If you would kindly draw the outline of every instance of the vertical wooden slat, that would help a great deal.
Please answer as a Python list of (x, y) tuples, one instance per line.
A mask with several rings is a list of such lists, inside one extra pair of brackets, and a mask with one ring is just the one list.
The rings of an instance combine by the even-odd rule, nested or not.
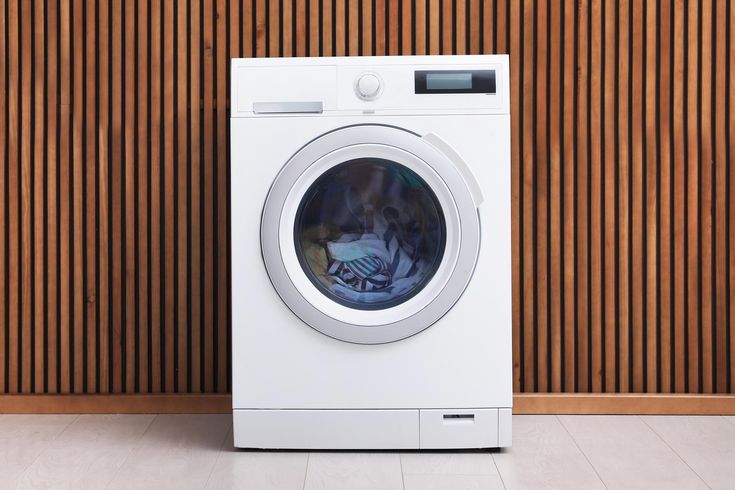
[(320, 25), (319, 0), (309, 0), (309, 11), (308, 22), (309, 30), (308, 34), (309, 40), (309, 56), (320, 56), (320, 31), (319, 33)]
[(112, 347), (112, 391), (118, 393), (124, 390), (123, 351), (123, 322), (122, 311), (125, 293), (123, 276), (122, 237), (122, 209), (123, 205), (122, 190), (122, 158), (123, 144), (122, 109), (121, 105), (122, 95), (122, 29), (123, 5), (112, 5), (111, 13), (112, 35), (111, 51), (112, 67), (110, 76), (112, 89), (111, 132), (111, 157), (110, 164), (111, 182), (110, 193), (112, 197), (110, 213), (112, 217), (110, 235), (112, 246), (112, 251), (110, 259), (112, 263), (111, 284), (112, 295), (111, 308), (111, 333), (110, 340)]
[(455, 32), (455, 44), (456, 46), (454, 54), (467, 54), (467, 31), (466, 27), (467, 15), (466, 7), (467, 3), (466, 0), (454, 0), (455, 8), (455, 22), (454, 26)]
[(228, 325), (227, 296), (228, 283), (227, 278), (227, 273), (229, 266), (227, 259), (227, 225), (228, 221), (227, 202), (227, 191), (228, 186), (227, 171), (227, 153), (228, 155), (226, 92), (227, 82), (226, 77), (228, 60), (225, 49), (226, 31), (225, 0), (217, 0), (217, 27), (216, 90), (216, 119), (217, 133), (214, 137), (216, 142), (216, 179), (214, 183), (217, 189), (215, 207), (216, 232), (215, 236), (216, 244), (216, 269), (217, 273), (216, 292), (216, 312), (215, 337), (217, 357), (215, 369), (215, 389), (219, 392), (225, 392), (227, 388), (227, 329)]
[[(33, 207), (34, 211), (32, 219), (34, 231), (33, 254), (34, 296), (33, 312), (34, 322), (33, 328), (34, 334), (34, 343), (32, 347), (34, 355), (33, 378), (32, 386), (33, 392), (43, 392), (44, 388), (45, 369), (44, 358), (45, 353), (44, 340), (44, 274), (45, 268), (44, 247), (45, 237), (44, 232), (45, 212), (43, 196), (44, 178), (44, 128), (46, 117), (44, 103), (45, 98), (44, 83), (45, 74), (44, 69), (44, 62), (46, 56), (44, 42), (45, 31), (42, 27), (45, 22), (45, 11), (43, 2), (34, 0), (33, 4), (34, 12), (34, 57), (33, 96), (34, 112), (33, 116), (34, 138), (32, 143), (34, 151), (33, 158)], [(2, 161), (2, 152), (0, 152), (0, 161)], [(4, 277), (0, 270), (0, 277)], [(0, 184), (0, 189), (5, 188)], [(5, 298), (1, 293), (0, 298)]]
[(395, 55), (400, 54), (399, 49), (400, 38), (399, 33), (399, 10), (400, 6), (398, 0), (389, 0), (389, 20), (388, 24), (389, 36), (389, 55)]
[(673, 211), (674, 231), (674, 264), (673, 277), (674, 299), (674, 315), (675, 375), (675, 392), (680, 393), (685, 392), (686, 380), (686, 342), (685, 327), (687, 320), (686, 315), (686, 288), (685, 277), (686, 259), (685, 252), (686, 242), (685, 215), (686, 191), (685, 182), (686, 164), (684, 118), (684, 79), (686, 75), (686, 67), (684, 63), (684, 48), (686, 41), (684, 37), (684, 0), (676, 0), (672, 8), (674, 13), (673, 58), (674, 70), (673, 87), (673, 114), (674, 126), (673, 130), (674, 182), (674, 207)]
[[(646, 293), (646, 346), (646, 392), (658, 392), (658, 364), (657, 360), (658, 342), (657, 332), (659, 327), (658, 310), (658, 258), (657, 253), (658, 227), (656, 218), (658, 213), (658, 167), (656, 115), (658, 108), (658, 97), (656, 83), (655, 70), (646, 70), (644, 107), (645, 125), (644, 129), (645, 139), (645, 183), (644, 187), (645, 197), (644, 207), (645, 223), (644, 228), (646, 275), (645, 287)], [(645, 6), (644, 44), (645, 48), (645, 65), (656, 67), (658, 62), (658, 54), (656, 50), (657, 24), (655, 0), (648, 0)]]
[[(254, 10), (255, 3), (251, 1), (249, 2), (242, 2), (242, 27), (243, 37), (242, 41), (243, 49), (242, 56), (247, 57), (254, 57), (254, 47), (253, 43), (254, 35)], [(191, 12), (190, 27), (192, 46), (192, 51), (191, 58), (192, 62), (198, 58), (198, 49), (201, 32), (199, 28), (200, 10), (201, 0), (191, 0)], [(194, 72), (194, 66), (192, 63), (192, 75), (199, 75), (199, 71)]]
[[(321, 30), (322, 28), (322, 56), (333, 56), (332, 45), (332, 31), (333, 17), (332, 4), (331, 0), (323, 0), (322, 7)], [(285, 1), (283, 6), (284, 26), (286, 25), (286, 12), (290, 7), (290, 1)], [(376, 6), (376, 24), (379, 20), (382, 12), (377, 6), (382, 0), (377, 0)], [(286, 45), (291, 41), (286, 39), (286, 35), (291, 29), (284, 29), (284, 56), (285, 54)], [(380, 44), (381, 37), (378, 37), (378, 44), (377, 48), (378, 53), (382, 54)], [(384, 27), (376, 32), (384, 32)]]
[[(729, 201), (728, 205), (729, 215), (729, 283), (728, 294), (729, 298), (735, 291), (735, 125), (732, 121), (732, 116), (735, 112), (735, 77), (730, 72), (728, 90), (729, 94), (728, 118), (726, 118), (729, 127), (728, 142), (728, 159), (729, 179), (728, 186)], [(735, 391), (735, 301), (729, 301), (729, 322), (730, 344), (729, 348), (730, 370), (730, 383), (729, 388), (731, 392)], [(728, 29), (730, 44), (728, 48), (728, 73), (735, 68), (735, 8), (730, 4), (729, 9)]]
[[(440, 48), (439, 50), (441, 32), (439, 24), (440, 14), (440, 0), (430, 0), (429, 10), (428, 14), (429, 18), (429, 30), (428, 34), (430, 46), (429, 47), (429, 54), (434, 55), (440, 54)], [(488, 54), (491, 52), (487, 49), (483, 53)]]
[(642, 392), (644, 384), (643, 371), (643, 363), (644, 355), (643, 346), (644, 324), (643, 305), (644, 301), (643, 268), (645, 264), (643, 242), (643, 192), (642, 188), (643, 180), (643, 141), (640, 115), (643, 105), (642, 73), (646, 63), (643, 57), (643, 7), (642, 2), (631, 2), (632, 28), (632, 51), (633, 57), (631, 61), (632, 75), (632, 95), (631, 104), (628, 110), (628, 117), (632, 119), (632, 137), (631, 141), (632, 163), (632, 187), (631, 191), (632, 221), (631, 225), (632, 251), (632, 313), (633, 331), (632, 346), (633, 392)]
[[(214, 226), (215, 215), (214, 202), (214, 164), (214, 160), (216, 149), (214, 145), (214, 95), (215, 97), (213, 40), (214, 35), (213, 0), (203, 0), (203, 34), (204, 56), (202, 61), (204, 73), (203, 86), (203, 131), (204, 141), (202, 158), (203, 188), (203, 246), (203, 294), (204, 298), (202, 322), (204, 353), (203, 363), (204, 391), (212, 392), (214, 384), (213, 346), (214, 338), (214, 309), (215, 305), (214, 290), (214, 249), (215, 245)], [(258, 19), (258, 37), (256, 50), (259, 56), (265, 56), (265, 18), (264, 11), (259, 4), (257, 13)]]
[[(373, 55), (372, 47), (373, 33), (372, 17), (373, 13), (373, 0), (362, 0), (362, 23), (361, 27), (362, 31), (362, 50), (361, 55), (368, 56)], [(417, 37), (420, 27), (420, 25), (416, 25)]]
[[(520, 220), (520, 207), (525, 183), (521, 181), (521, 170), (522, 166), (519, 117), (512, 117), (511, 122), (511, 190), (512, 202), (511, 206), (512, 222), (512, 294), (513, 333), (512, 337), (513, 359), (513, 383), (514, 391), (522, 391), (524, 387), (524, 379), (520, 361), (525, 358), (524, 346), (521, 340), (521, 330), (524, 326), (522, 320), (523, 296), (525, 288), (523, 286), (526, 277), (522, 275), (520, 260), (523, 253), (521, 245), (522, 224)], [(521, 89), (519, 81), (520, 67), (522, 63), (520, 56), (520, 46), (521, 42), (519, 29), (515, 28), (511, 39), (512, 47), (510, 57), (510, 73), (512, 81), (510, 89), (511, 110), (518, 114)], [(513, 26), (517, 26), (521, 20), (520, 9), (514, 9), (511, 21)]]
[[(176, 243), (177, 262), (176, 266), (177, 317), (175, 346), (177, 358), (175, 377), (179, 393), (187, 391), (188, 363), (188, 313), (189, 303), (187, 286), (188, 282), (187, 268), (189, 263), (187, 238), (188, 234), (187, 196), (188, 168), (188, 102), (189, 90), (187, 74), (188, 70), (188, 55), (187, 50), (188, 32), (187, 25), (188, 19), (186, 5), (180, 4), (177, 9), (176, 30), (177, 53), (176, 80), (176, 130), (177, 145), (175, 159), (177, 176), (176, 187), (175, 218), (177, 226)], [(224, 22), (232, 20), (224, 12), (220, 12)], [(223, 39), (221, 51), (225, 51), (229, 41)], [(231, 37), (237, 39), (236, 35)]]
[(7, 262), (8, 292), (7, 335), (5, 352), (8, 356), (7, 385), (6, 389), (13, 394), (19, 392), (18, 373), (20, 366), (18, 351), (18, 345), (20, 334), (19, 309), (20, 297), (18, 289), (20, 260), (19, 225), (20, 195), (18, 191), (19, 181), (18, 171), (20, 167), (19, 132), (19, 95), (20, 87), (18, 45), (18, 4), (10, 1), (7, 6), (8, 17), (7, 22), (7, 79), (8, 115), (7, 138), (8, 146), (7, 185), (7, 227), (8, 241)]
[(349, 49), (347, 49), (345, 54), (349, 54), (351, 56), (355, 56), (359, 55), (360, 33), (360, 25), (359, 21), (360, 17), (359, 2), (358, 0), (349, 0), (347, 7), (346, 5), (349, 26), (349, 30), (346, 41), (348, 44)]
[(470, 0), (467, 16), (469, 21), (470, 27), (468, 35), (469, 39), (469, 49), (468, 54), (480, 54), (482, 49), (480, 45), (480, 36), (481, 24), (483, 20), (480, 10), (480, 5), (482, 0)]
[[(345, 16), (346, 2), (342, 1), (337, 1), (335, 4), (335, 35), (336, 47), (335, 56), (344, 56), (346, 53), (346, 39), (345, 26), (346, 18)], [(298, 3), (304, 0), (297, 0), (297, 10), (293, 15), (298, 15)], [(300, 27), (297, 21), (297, 34)]]
[(615, 41), (615, 4), (611, 1), (605, 1), (602, 13), (604, 20), (601, 24), (601, 36), (604, 47), (601, 54), (604, 71), (602, 78), (602, 97), (601, 104), (604, 111), (603, 123), (604, 127), (603, 135), (605, 143), (603, 148), (604, 166), (602, 174), (604, 218), (601, 224), (603, 231), (602, 241), (603, 255), (602, 269), (604, 277), (601, 295), (604, 302), (603, 342), (602, 349), (604, 375), (601, 390), (614, 393), (618, 376), (616, 358), (617, 333), (616, 328), (617, 319), (616, 288), (616, 256), (617, 244), (615, 238), (617, 217), (616, 200), (616, 181), (617, 151), (615, 109), (615, 101), (618, 96), (615, 81), (616, 46)]
[[(83, 29), (72, 28), (71, 52), (73, 53), (72, 74), (72, 91), (73, 95), (71, 128), (72, 132), (72, 153), (71, 157), (72, 169), (72, 206), (73, 238), (72, 256), (73, 265), (72, 304), (73, 318), (73, 356), (72, 363), (73, 376), (72, 392), (82, 392), (84, 378), (83, 369), (83, 341), (84, 334), (83, 327), (86, 311), (84, 307), (85, 299), (83, 284), (84, 271), (83, 256), (84, 250), (83, 221), (84, 217), (83, 208), (84, 187), (83, 182), (83, 145), (82, 140), (84, 115), (82, 110), (84, 97), (83, 88), (83, 61), (79, 58), (84, 56), (82, 37)], [(82, 1), (74, 0), (72, 7), (73, 11), (70, 21), (74, 25), (82, 22)]]
[(123, 154), (124, 158), (124, 193), (121, 194), (124, 201), (123, 214), (124, 222), (125, 250), (122, 255), (124, 264), (125, 303), (124, 310), (124, 356), (123, 385), (126, 392), (135, 391), (136, 349), (136, 282), (137, 256), (135, 252), (135, 215), (136, 203), (135, 182), (136, 155), (134, 134), (136, 129), (135, 94), (135, 5), (130, 2), (126, 2), (123, 14), (125, 18), (124, 48), (124, 69), (122, 75), (125, 89)]
[(85, 1), (84, 12), (86, 17), (85, 32), (86, 42), (84, 53), (86, 65), (85, 80), (85, 102), (86, 108), (83, 121), (86, 142), (84, 166), (85, 170), (86, 203), (84, 219), (86, 231), (83, 244), (87, 271), (85, 280), (84, 299), (86, 323), (84, 342), (84, 359), (82, 376), (86, 378), (86, 392), (97, 392), (97, 330), (98, 326), (97, 309), (98, 294), (96, 280), (97, 275), (96, 260), (97, 254), (96, 225), (97, 211), (96, 200), (97, 196), (96, 179), (98, 156), (96, 151), (97, 145), (97, 131), (96, 110), (97, 98), (96, 75), (97, 67), (96, 63), (97, 35), (96, 27), (95, 2)]
[(603, 128), (602, 113), (603, 109), (602, 58), (601, 44), (604, 33), (601, 2), (591, 2), (590, 7), (590, 64), (589, 68), (590, 84), (590, 105), (589, 109), (590, 125), (590, 182), (589, 195), (590, 231), (589, 249), (591, 280), (589, 286), (589, 292), (591, 303), (590, 319), (591, 367), (591, 388), (593, 392), (599, 392), (603, 390), (602, 381), (603, 360), (602, 355), (602, 338), (603, 320), (602, 305), (603, 285), (602, 281), (603, 269), (602, 248), (603, 178)]
[(537, 358), (534, 350), (537, 337), (535, 330), (536, 319), (534, 304), (536, 300), (535, 296), (533, 227), (535, 226), (534, 203), (533, 195), (534, 189), (534, 175), (535, 171), (533, 153), (533, 104), (534, 100), (533, 87), (533, 56), (534, 52), (533, 35), (534, 16), (532, 1), (525, 0), (521, 19), (524, 29), (521, 41), (523, 49), (522, 62), (523, 78), (521, 84), (522, 101), (519, 105), (519, 111), (523, 111), (522, 134), (521, 154), (522, 164), (522, 209), (523, 271), (523, 295), (524, 323), (519, 327), (523, 329), (524, 383), (522, 391), (534, 391), (538, 372)]
[[(480, 48), (483, 54), (495, 54), (495, 42), (494, 44), (495, 35), (494, 16), (496, 7), (495, 4), (495, 0), (480, 0), (482, 8), (482, 17), (479, 21), (479, 30), (481, 31), (482, 45)], [(434, 32), (433, 27), (431, 32)]]
[[(453, 54), (454, 27), (453, 20), (453, 15), (452, 0), (442, 0), (442, 24), (441, 28), (442, 42), (441, 54)], [(519, 2), (518, 9), (522, 9), (522, 8)]]
[(6, 364), (8, 360), (6, 354), (7, 339), (6, 334), (6, 327), (9, 327), (6, 316), (9, 306), (6, 299), (6, 295), (9, 285), (6, 279), (6, 273), (8, 266), (6, 259), (6, 241), (9, 237), (9, 231), (6, 221), (7, 200), (10, 194), (6, 191), (7, 178), (6, 171), (8, 159), (8, 146), (9, 142), (6, 138), (8, 126), (8, 108), (6, 102), (8, 91), (6, 84), (7, 64), (6, 47), (7, 20), (5, 16), (6, 8), (0, 8), (0, 148), (0, 287), (0, 350), (3, 354), (3, 358), (0, 362), (0, 393), (7, 393), (6, 375), (8, 371)]
[[(174, 273), (176, 265), (174, 259), (174, 251), (176, 243), (174, 232), (175, 211), (174, 194), (174, 171), (176, 156), (176, 149), (174, 145), (174, 134), (176, 130), (174, 122), (174, 66), (172, 54), (174, 50), (174, 18), (172, 2), (164, 2), (163, 19), (164, 17), (163, 36), (164, 55), (163, 62), (163, 155), (162, 159), (163, 169), (162, 194), (163, 198), (163, 252), (164, 261), (162, 283), (162, 294), (165, 303), (164, 312), (164, 344), (163, 357), (165, 392), (174, 392), (174, 378), (176, 366), (174, 354), (176, 329), (174, 312), (175, 304), (175, 294)], [(214, 46), (210, 44), (209, 51), (213, 51)], [(204, 6), (208, 11), (213, 6)]]
[(712, 232), (712, 191), (714, 184), (713, 180), (712, 115), (712, 82), (713, 78), (711, 45), (712, 15), (712, 0), (703, 0), (701, 6), (700, 76), (702, 81), (700, 87), (699, 139), (700, 143), (700, 221), (699, 235), (701, 240), (700, 261), (700, 305), (702, 336), (701, 340), (702, 352), (702, 368), (703, 392), (708, 393), (713, 392), (713, 362), (714, 358), (713, 345), (713, 296), (712, 281), (713, 277), (712, 262), (713, 253)]
[(725, 0), (715, 0), (716, 15), (713, 20), (713, 36), (716, 40), (713, 56), (715, 77), (713, 99), (715, 103), (713, 108), (715, 112), (713, 135), (716, 145), (714, 149), (715, 183), (714, 223), (715, 233), (714, 281), (715, 315), (713, 320), (715, 325), (715, 392), (722, 393), (727, 391), (728, 366), (727, 351), (727, 329), (728, 325), (727, 306), (731, 300), (727, 295), (727, 238), (726, 234), (727, 190), (727, 167), (729, 163), (726, 159), (727, 146), (726, 121), (727, 106), (725, 105), (726, 93), (725, 79), (726, 75), (726, 28), (727, 16)]
[[(282, 32), (283, 40), (282, 48), (283, 52), (283, 56), (288, 57), (293, 56), (293, 28), (292, 30), (294, 13), (292, 7), (292, 1), (288, 0), (283, 0), (282, 21), (283, 28)], [(331, 26), (329, 30), (329, 52), (331, 55)], [(231, 8), (235, 9), (239, 7), (239, 2), (231, 2)], [(242, 5), (244, 11), (250, 10), (246, 4)], [(236, 57), (237, 53), (231, 52), (231, 57)], [(327, 42), (325, 37), (325, 47)], [(242, 53), (242, 57), (247, 54)], [(331, 8), (329, 11), (331, 15)], [(327, 21), (325, 17), (325, 24)]]
[(588, 141), (588, 47), (588, 6), (587, 0), (580, 2), (577, 14), (577, 53), (579, 65), (576, 96), (577, 100), (577, 153), (577, 280), (577, 346), (578, 366), (577, 375), (578, 391), (585, 392), (590, 390), (589, 330), (591, 326), (589, 322), (589, 251), (588, 247), (589, 231), (588, 221), (589, 209), (588, 190), (589, 186)]
[[(255, 37), (254, 56), (261, 57), (266, 56), (267, 49), (266, 42), (266, 33), (267, 29), (266, 20), (266, 9), (267, 7), (266, 0), (256, 0), (251, 3), (255, 9)], [(204, 38), (205, 49), (204, 64), (206, 67), (207, 49), (207, 40), (208, 25), (211, 30), (211, 0), (201, 0), (204, 12), (203, 18), (204, 30)], [(302, 36), (305, 28), (305, 19), (302, 17), (297, 23), (301, 28), (301, 33), (298, 37), (297, 45), (301, 44), (303, 50), (306, 45)], [(302, 13), (305, 0), (299, 0), (301, 6), (297, 9)], [(303, 56), (305, 52), (301, 51), (298, 56)], [(211, 44), (209, 50), (211, 54)]]
[(402, 47), (401, 54), (406, 55), (414, 54), (414, 47), (412, 40), (412, 27), (414, 25), (414, 13), (412, 10), (412, 0), (401, 0), (401, 13), (402, 17), (401, 24), (401, 39)]
[(509, 20), (513, 10), (518, 10), (515, 8), (509, 8), (511, 5), (516, 6), (510, 2), (499, 0), (495, 0), (495, 5), (497, 21), (493, 28), (495, 29), (494, 38), (496, 43), (494, 51), (497, 54), (503, 54), (507, 52), (509, 48), (508, 43), (510, 29), (508, 20)]
[(672, 336), (672, 310), (671, 293), (672, 289), (671, 250), (672, 179), (671, 170), (672, 166), (670, 113), (671, 99), (670, 89), (671, 41), (670, 7), (668, 2), (661, 2), (658, 17), (659, 30), (658, 39), (659, 52), (658, 77), (659, 106), (657, 113), (658, 120), (659, 160), (659, 233), (658, 257), (659, 271), (659, 343), (658, 370), (660, 378), (660, 392), (671, 392), (673, 383), (671, 375), (672, 360), (671, 356)]
[(20, 180), (19, 176), (21, 152), (19, 138), (20, 133), (21, 89), (19, 48), (19, 29), (18, 4), (9, 1), (7, 25), (7, 48), (8, 52), (7, 69), (8, 115), (7, 138), (8, 145), (7, 182), (6, 186), (7, 190), (8, 252), (7, 250), (8, 286), (7, 343), (4, 354), (8, 356), (7, 378), (8, 377), (7, 391), (16, 393), (21, 388), (19, 379), (21, 370), (19, 345), (21, 333), (20, 319), (21, 315), (21, 295), (19, 289), (19, 283), (21, 275), (21, 266), (20, 262), (21, 246), (19, 233), (21, 232), (20, 215), (21, 205)]
[(387, 30), (386, 19), (386, 2), (390, 2), (390, 0), (375, 0), (375, 24), (374, 28), (376, 39), (375, 45), (376, 45), (375, 55), (380, 56), (386, 55), (387, 44), (386, 43), (386, 34)]
[(699, 392), (702, 387), (700, 381), (701, 334), (699, 318), (699, 246), (698, 204), (699, 200), (699, 153), (697, 133), (698, 109), (698, 51), (697, 47), (698, 13), (696, 2), (689, 0), (688, 17), (687, 56), (684, 63), (687, 68), (687, 118), (686, 122), (687, 142), (687, 235), (688, 240), (687, 293), (688, 319), (687, 323), (689, 376), (688, 390), (692, 392)]
[(61, 89), (61, 97), (59, 103), (60, 116), (59, 125), (60, 138), (59, 145), (59, 166), (60, 220), (59, 224), (60, 234), (60, 257), (61, 265), (59, 278), (61, 291), (59, 308), (61, 319), (60, 331), (61, 345), (61, 364), (60, 368), (61, 386), (61, 391), (67, 393), (71, 391), (70, 376), (71, 363), (70, 354), (70, 337), (72, 300), (70, 282), (74, 280), (70, 264), (71, 247), (70, 240), (70, 212), (71, 200), (68, 196), (72, 195), (70, 188), (72, 163), (70, 157), (71, 143), (70, 139), (71, 115), (70, 85), (71, 81), (70, 71), (71, 67), (70, 52), (70, 16), (69, 11), (71, 7), (67, 2), (60, 2), (59, 6), (60, 12), (59, 24), (61, 48), (60, 67)]
[[(561, 228), (562, 212), (561, 163), (561, 134), (563, 127), (559, 122), (562, 100), (561, 77), (563, 72), (561, 58), (564, 47), (561, 29), (561, 21), (562, 9), (547, 3), (550, 12), (547, 42), (548, 56), (547, 72), (548, 76), (548, 91), (547, 110), (550, 118), (546, 121), (549, 133), (548, 150), (549, 179), (548, 199), (549, 231), (548, 246), (550, 250), (549, 255), (548, 307), (550, 319), (550, 335), (549, 339), (550, 349), (551, 383), (548, 390), (560, 393), (562, 385), (562, 354), (563, 350), (561, 316), (563, 283), (561, 266), (564, 243)], [(553, 70), (552, 67), (561, 67)]]
[[(99, 123), (97, 127), (97, 135), (99, 142), (98, 176), (97, 180), (99, 209), (99, 291), (98, 295), (99, 307), (99, 391), (105, 393), (111, 391), (110, 378), (110, 306), (109, 248), (110, 244), (109, 213), (109, 197), (108, 178), (110, 170), (109, 150), (110, 146), (109, 135), (110, 131), (109, 110), (110, 99), (109, 84), (110, 49), (109, 40), (110, 34), (109, 15), (106, 2), (100, 2), (98, 6), (99, 12), (99, 40), (98, 44), (99, 74)], [(52, 334), (57, 331), (51, 327), (53, 311), (49, 311), (49, 345), (52, 345)], [(49, 177), (48, 203), (55, 202), (55, 195), (51, 191), (51, 184), (55, 181)], [(55, 259), (55, 254), (49, 253), (49, 276), (55, 269), (51, 264)], [(49, 225), (49, 236), (55, 238), (57, 227)], [(51, 152), (49, 152), (49, 176), (55, 167), (52, 163)], [(49, 223), (55, 214), (50, 207), (49, 212)], [(53, 297), (51, 289), (52, 281), (49, 283), (49, 301)], [(50, 8), (49, 15), (50, 22), (54, 17), (53, 12)], [(49, 250), (53, 250), (52, 243), (49, 239)], [(50, 96), (49, 104), (50, 112), (52, 107)], [(52, 377), (50, 372), (49, 381), (50, 387)], [(52, 359), (48, 358), (51, 366)], [(51, 28), (48, 33), (51, 37)], [(51, 349), (50, 354), (56, 351)]]
[(577, 372), (575, 319), (576, 315), (575, 241), (576, 237), (575, 208), (575, 191), (576, 187), (574, 121), (575, 97), (575, 32), (574, 28), (575, 10), (574, 0), (564, 0), (563, 18), (564, 28), (560, 29), (563, 37), (563, 105), (560, 109), (563, 113), (562, 145), (563, 149), (563, 188), (561, 193), (563, 200), (563, 244), (564, 280), (563, 284), (564, 298), (563, 310), (564, 326), (563, 367), (564, 371), (562, 391), (575, 391)]
[[(279, 22), (280, 16), (279, 1), (268, 0), (268, 5), (268, 40), (269, 42), (267, 52), (269, 57), (275, 57), (279, 56), (280, 43), (279, 40)], [(224, 17), (225, 13), (220, 12)], [(217, 19), (218, 25), (219, 23), (219, 19)]]
[(536, 339), (538, 390), (544, 392), (549, 390), (549, 367), (551, 346), (549, 334), (550, 326), (548, 294), (549, 290), (548, 244), (549, 188), (548, 182), (549, 168), (548, 153), (547, 96), (547, 35), (548, 25), (546, 0), (537, 0), (535, 16), (535, 44), (534, 49), (536, 66), (528, 66), (534, 74), (535, 96), (533, 117), (535, 126), (534, 138), (535, 182), (535, 216), (534, 231), (535, 235), (536, 301), (537, 312), (536, 319), (537, 341)]
[[(202, 33), (200, 29), (200, 1), (192, 1), (191, 9), (190, 30), (191, 54), (189, 75), (191, 82), (189, 97), (190, 134), (191, 134), (190, 147), (191, 158), (190, 169), (191, 174), (189, 191), (190, 249), (190, 274), (191, 290), (188, 300), (191, 306), (191, 335), (192, 343), (189, 354), (190, 358), (191, 388), (193, 392), (200, 392), (202, 388), (201, 370), (202, 366), (201, 346), (202, 322), (201, 296), (202, 292), (201, 259), (201, 242), (202, 230), (200, 209), (201, 195), (201, 170), (202, 162), (200, 106), (201, 101), (200, 94), (202, 73), (201, 68)], [(252, 55), (252, 33), (245, 29), (243, 34), (245, 42), (245, 54)], [(251, 26), (252, 8), (244, 8), (245, 27)]]
[(32, 159), (31, 150), (33, 146), (31, 129), (33, 117), (31, 105), (32, 94), (31, 75), (33, 60), (33, 54), (31, 50), (32, 29), (30, 19), (30, 2), (21, 2), (19, 7), (20, 75), (21, 113), (20, 128), (20, 210), (21, 232), (20, 236), (21, 298), (20, 347), (21, 391), (27, 393), (31, 392), (32, 365), (31, 361), (32, 337), (33, 333), (32, 300), (33, 282), (32, 284), (33, 259), (31, 243), (32, 229), (31, 219), (32, 199)]
[(415, 30), (415, 43), (414, 52), (418, 55), (423, 55), (427, 53), (426, 45), (428, 33), (426, 30), (426, 4), (425, 0), (415, 0), (415, 18), (413, 21), (413, 27)]
[[(164, 297), (161, 288), (161, 263), (164, 259), (161, 255), (161, 152), (162, 145), (161, 122), (162, 117), (161, 104), (162, 51), (161, 0), (150, 0), (150, 64), (150, 146), (149, 191), (150, 195), (149, 210), (149, 225), (150, 235), (149, 239), (150, 287), (149, 291), (150, 301), (150, 388), (153, 393), (162, 392), (162, 347), (161, 311)], [(197, 107), (199, 97), (197, 93)]]
[[(138, 179), (137, 186), (137, 224), (138, 242), (136, 255), (138, 276), (138, 332), (139, 338), (137, 354), (138, 358), (137, 366), (140, 392), (147, 392), (150, 388), (150, 378), (148, 373), (150, 348), (149, 339), (151, 320), (149, 308), (149, 245), (149, 175), (150, 163), (149, 159), (150, 147), (148, 143), (149, 108), (149, 71), (150, 55), (148, 18), (149, 0), (138, 0), (138, 58), (137, 82), (138, 98), (137, 137), (138, 145), (136, 149)], [(182, 98), (186, 101), (186, 93)]]
[(630, 229), (631, 203), (629, 197), (630, 190), (631, 158), (631, 145), (630, 136), (631, 122), (629, 117), (631, 94), (630, 78), (632, 61), (629, 55), (631, 40), (629, 29), (629, 19), (632, 14), (629, 1), (624, 1), (619, 4), (618, 17), (619, 21), (618, 28), (619, 39), (618, 50), (619, 56), (618, 67), (619, 71), (618, 80), (619, 85), (618, 98), (618, 120), (616, 121), (618, 134), (618, 240), (618, 308), (617, 317), (619, 332), (618, 376), (620, 392), (627, 392), (631, 389), (630, 378), (631, 361), (629, 354), (632, 340), (630, 335), (631, 321), (631, 264)]

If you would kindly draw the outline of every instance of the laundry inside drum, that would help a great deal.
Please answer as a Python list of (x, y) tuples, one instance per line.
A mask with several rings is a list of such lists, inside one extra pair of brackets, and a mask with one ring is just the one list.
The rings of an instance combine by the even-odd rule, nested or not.
[(359, 158), (342, 163), (325, 172), (309, 187), (300, 204), (294, 226), (295, 245), (300, 264), (311, 281), (322, 293), (338, 303), (355, 309), (370, 310), (390, 308), (406, 301), (420, 292), (433, 277), (441, 262), (446, 242), (446, 227), (444, 217), (436, 196), (427, 183), (411, 169), (390, 160), (374, 158)]

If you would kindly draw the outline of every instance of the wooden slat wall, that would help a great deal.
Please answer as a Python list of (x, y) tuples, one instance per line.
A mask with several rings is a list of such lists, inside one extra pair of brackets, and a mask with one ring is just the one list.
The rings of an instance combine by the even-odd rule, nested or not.
[(729, 0), (521, 0), (185, 0), (174, 2), (159, 0), (0, 0), (0, 393), (228, 392), (230, 385), (228, 123), (229, 61), (232, 57), (262, 56), (511, 53), (514, 385), (521, 392), (735, 392), (735, 122), (735, 6)]

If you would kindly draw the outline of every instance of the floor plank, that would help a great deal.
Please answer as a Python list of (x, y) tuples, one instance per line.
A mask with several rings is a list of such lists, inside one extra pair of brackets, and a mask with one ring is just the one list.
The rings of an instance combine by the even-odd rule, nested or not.
[(532, 488), (536, 489), (547, 488), (586, 489), (604, 488), (594, 470), (556, 416), (529, 416), (513, 416), (513, 447), (492, 455), (505, 485), (509, 489)]
[(396, 453), (343, 453), (310, 453), (309, 458), (305, 486), (306, 490), (343, 490), (380, 489), (387, 490), (403, 488), (400, 456)]
[(60, 436), (50, 443), (38, 458), (19, 478), (19, 487), (24, 488), (46, 488), (93, 489), (104, 488), (110, 481), (131, 452), (153, 420), (155, 415), (80, 415)]
[(405, 489), (473, 489), (477, 488), (488, 489), (503, 488), (503, 484), (490, 452), (470, 452), (466, 453), (458, 452), (412, 452), (400, 454)]
[(497, 475), (498, 471), (489, 452), (433, 452), (427, 453), (417, 452), (401, 453), (401, 462), (403, 474), (434, 474), (457, 475)]
[(214, 466), (225, 437), (231, 426), (231, 415), (158, 415), (140, 441), (138, 446), (117, 473), (108, 488), (114, 489), (143, 488), (160, 489), (200, 489), (204, 487)]
[(735, 427), (720, 417), (668, 416), (647, 416), (641, 418), (712, 488), (732, 488), (735, 483)]
[(560, 420), (578, 444), (608, 488), (642, 489), (661, 488), (707, 488), (704, 483), (638, 416), (559, 416)]
[(232, 443), (232, 431), (224, 441), (223, 447), (206, 486), (207, 489), (248, 489), (279, 490), (302, 489), (305, 481), (308, 453), (304, 452), (294, 452), (246, 451), (235, 449)]
[(484, 490), (503, 489), (504, 487), (499, 475), (463, 475), (441, 474), (405, 474), (404, 477), (405, 490)]
[(0, 481), (5, 488), (15, 486), (20, 475), (32, 464), (54, 439), (60, 436), (67, 427), (76, 419), (79, 415), (0, 415)]

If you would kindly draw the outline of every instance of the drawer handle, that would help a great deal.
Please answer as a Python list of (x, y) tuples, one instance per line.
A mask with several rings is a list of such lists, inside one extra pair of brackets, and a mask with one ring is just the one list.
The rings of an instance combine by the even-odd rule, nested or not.
[(459, 423), (463, 422), (468, 423), (474, 423), (475, 414), (444, 414), (443, 417), (444, 423)]

